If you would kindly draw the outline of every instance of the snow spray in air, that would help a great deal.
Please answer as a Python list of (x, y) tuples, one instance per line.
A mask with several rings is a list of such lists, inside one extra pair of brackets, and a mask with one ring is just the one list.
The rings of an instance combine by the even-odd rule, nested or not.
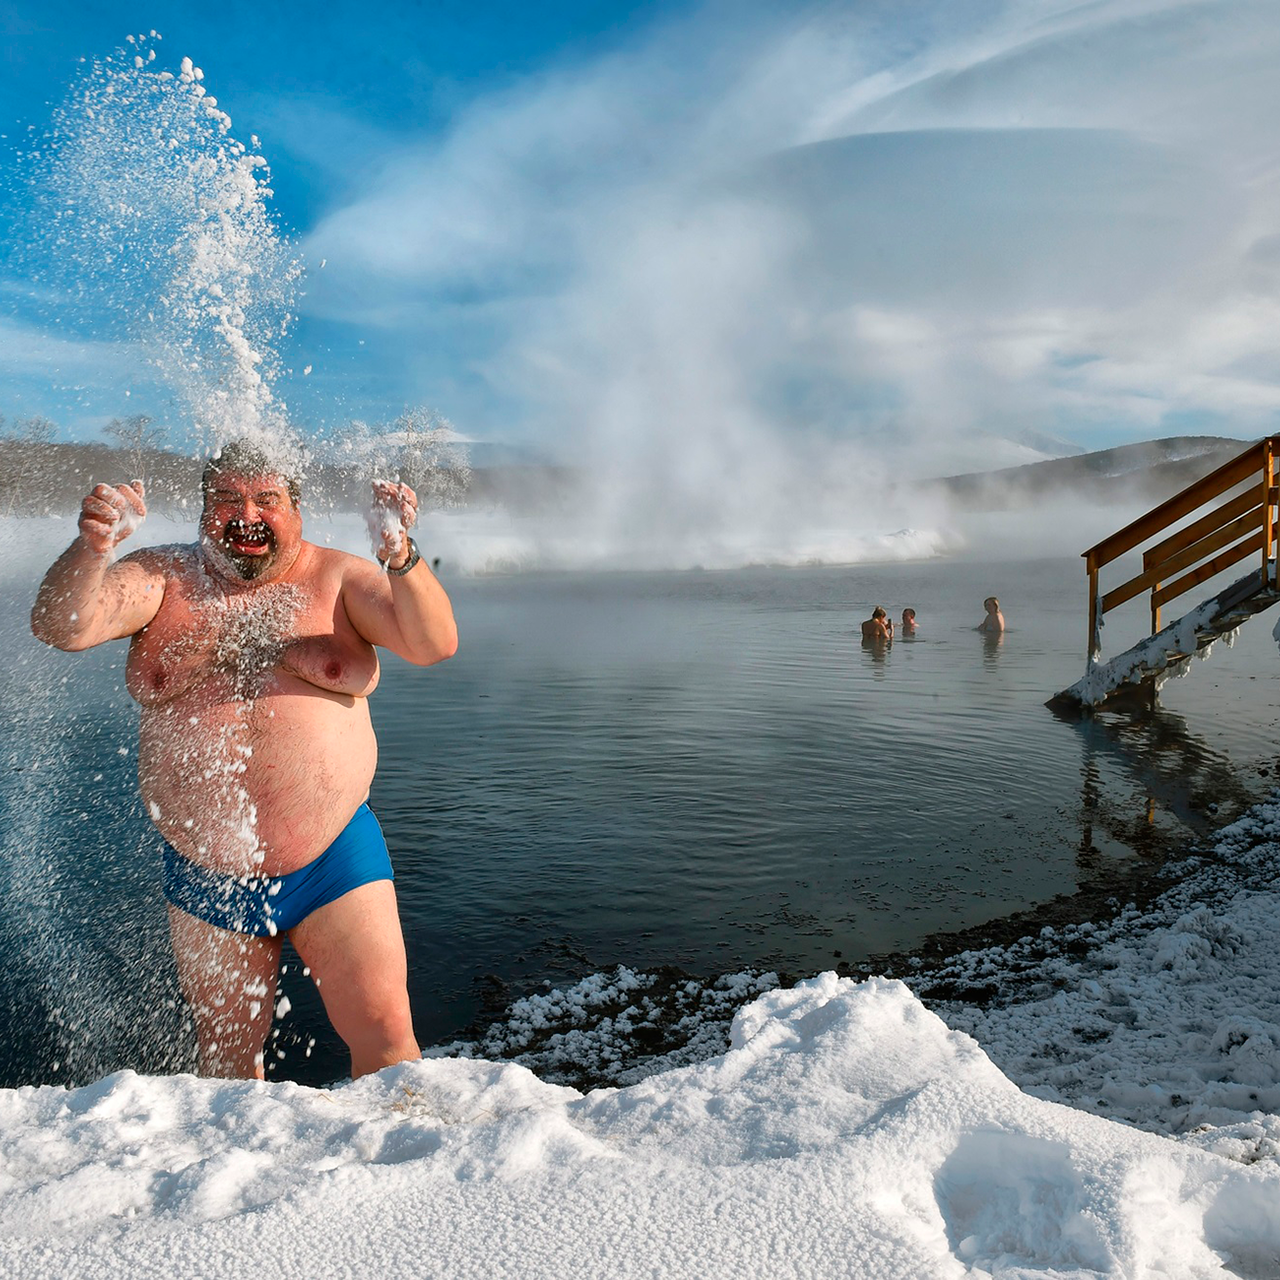
[(206, 88), (202, 70), (184, 57), (175, 72), (162, 68), (155, 34), (128, 38), (128, 47), (107, 58), (86, 62), (42, 147), (29, 158), (36, 213), (26, 253), (32, 273), (48, 285), (61, 322), (79, 331), (140, 347), (154, 379), (185, 409), (186, 425), (206, 453), (228, 439), (247, 436), (267, 450), (297, 454), (285, 408), (273, 389), (281, 370), (277, 347), (292, 323), (301, 265), (269, 215), (269, 171), (253, 137), (250, 147), (233, 137), (230, 117)]

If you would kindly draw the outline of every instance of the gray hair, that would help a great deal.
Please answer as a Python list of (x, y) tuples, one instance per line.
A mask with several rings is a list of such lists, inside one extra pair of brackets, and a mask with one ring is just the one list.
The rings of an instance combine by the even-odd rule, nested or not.
[(261, 476), (279, 476), (285, 483), (293, 505), (297, 508), (301, 495), (301, 485), (299, 479), (284, 467), (283, 463), (272, 458), (262, 446), (246, 437), (224, 443), (206, 464), (201, 477), (202, 498), (207, 499), (210, 490), (220, 475)]

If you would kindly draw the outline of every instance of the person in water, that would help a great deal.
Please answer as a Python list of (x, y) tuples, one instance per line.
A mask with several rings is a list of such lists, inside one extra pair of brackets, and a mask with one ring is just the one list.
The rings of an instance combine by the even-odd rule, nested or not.
[(1005, 629), (1005, 621), (1001, 612), (998, 599), (993, 596), (985, 599), (983, 603), (986, 615), (981, 623), (975, 629), (988, 634), (996, 634), (1003, 633)]
[(878, 641), (891, 640), (893, 632), (893, 625), (884, 608), (877, 605), (873, 610), (871, 617), (860, 625), (863, 640)]
[(903, 635), (913, 635), (917, 629), (916, 616), (916, 611), (912, 608), (908, 607), (903, 610), (901, 622)]
[(417, 498), (408, 485), (374, 482), (379, 564), (303, 540), (298, 481), (249, 441), (227, 444), (205, 467), (198, 542), (140, 549), (115, 562), (115, 548), (146, 514), (142, 483), (99, 484), (82, 500), (78, 536), (45, 575), (32, 614), (33, 633), (45, 643), (73, 652), (128, 636), (127, 687), (141, 707), (138, 775), (142, 797), (163, 841), (163, 883), (180, 985), (195, 1022), (200, 1072), (210, 1076), (263, 1078), (263, 1048), (271, 1026), (283, 937), (288, 937), (316, 982), (328, 1016), (350, 1051), (353, 1077), (420, 1056), (408, 1005), (406, 956), (385, 840), (366, 802), (378, 752), (367, 701), (379, 680), (379, 646), (418, 666), (440, 662), (456, 652), (458, 634), (450, 602), (407, 532), (416, 520)]

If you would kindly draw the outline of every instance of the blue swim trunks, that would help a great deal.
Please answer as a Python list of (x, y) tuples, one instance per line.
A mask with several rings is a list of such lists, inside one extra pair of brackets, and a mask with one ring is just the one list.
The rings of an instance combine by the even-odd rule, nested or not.
[(394, 878), (387, 846), (378, 821), (367, 804), (362, 804), (343, 831), (318, 858), (293, 872), (277, 877), (236, 877), (213, 871), (186, 858), (166, 842), (163, 847), (163, 887), (166, 900), (181, 910), (222, 929), (262, 937), (288, 932), (314, 911), (361, 885)]

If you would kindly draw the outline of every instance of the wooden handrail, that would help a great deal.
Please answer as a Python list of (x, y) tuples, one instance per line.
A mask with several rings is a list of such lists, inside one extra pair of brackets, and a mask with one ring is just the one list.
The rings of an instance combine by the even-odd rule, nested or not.
[(1203, 559), (1211, 553), (1222, 549), (1244, 534), (1256, 530), (1262, 530), (1264, 523), (1264, 508), (1260, 505), (1244, 515), (1217, 529), (1210, 535), (1197, 541), (1176, 554), (1156, 563), (1142, 573), (1102, 596), (1102, 610), (1106, 612), (1149, 590), (1157, 589), (1161, 581)]
[(1206, 502), (1237, 485), (1254, 473), (1262, 470), (1263, 456), (1267, 445), (1274, 441), (1280, 442), (1280, 437), (1271, 437), (1250, 447), (1244, 452), (1088, 550), (1082, 553), (1089, 567), (1101, 567), (1145, 541)]
[(1264, 544), (1263, 534), (1259, 532), (1164, 588), (1153, 592), (1153, 605), (1158, 607), (1195, 586), (1207, 580), (1253, 552), (1260, 550)]
[(1143, 556), (1143, 567), (1148, 570), (1160, 561), (1191, 545), (1229, 521), (1268, 501), (1275, 504), (1280, 496), (1280, 492), (1273, 488), (1269, 491), (1263, 483), (1249, 488), (1228, 502), (1147, 550)]
[[(1262, 586), (1274, 582), (1271, 561), (1277, 530), (1276, 508), (1280, 501), (1280, 491), (1276, 484), (1276, 459), (1280, 451), (1280, 436), (1268, 436), (1083, 553), (1089, 578), (1089, 665), (1099, 656), (1101, 622), (1106, 612), (1150, 590), (1152, 634), (1159, 630), (1160, 607), (1253, 553), (1262, 552)], [(1173, 524), (1251, 480), (1255, 482), (1205, 514), (1144, 550), (1141, 572), (1105, 594), (1100, 592), (1099, 569), (1163, 533)], [(1168, 583), (1169, 575), (1182, 573)]]

